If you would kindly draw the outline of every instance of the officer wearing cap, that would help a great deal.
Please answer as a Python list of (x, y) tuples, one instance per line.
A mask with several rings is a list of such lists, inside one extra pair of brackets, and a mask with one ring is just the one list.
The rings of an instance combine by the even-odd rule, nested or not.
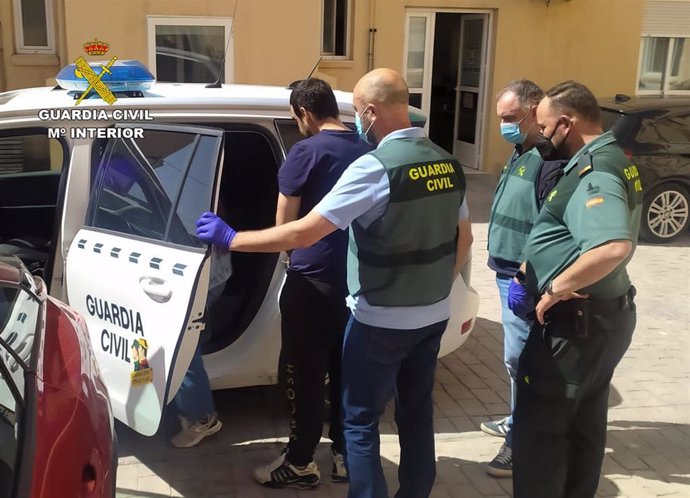
[(535, 319), (519, 363), (517, 394), (513, 428), (514, 498), (595, 497), (606, 441), (607, 405), (610, 382), (616, 367), (630, 344), (636, 321), (634, 291), (625, 267), (632, 256), (639, 232), (642, 188), (637, 168), (630, 163), (611, 133), (603, 133), (597, 100), (585, 86), (569, 80), (548, 90), (537, 110), (537, 121), (543, 135), (537, 147), (544, 159), (571, 158), (556, 186), (549, 194), (527, 242), (522, 273), (510, 284), (509, 305), (518, 315), (533, 311)]

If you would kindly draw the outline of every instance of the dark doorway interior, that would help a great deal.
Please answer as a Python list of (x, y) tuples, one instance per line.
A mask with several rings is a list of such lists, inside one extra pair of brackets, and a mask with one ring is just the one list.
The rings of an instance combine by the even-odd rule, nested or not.
[(429, 135), (432, 140), (450, 153), (453, 153), (456, 100), (457, 72), (458, 72), (461, 19), (462, 14), (444, 13), (437, 13), (435, 21), (435, 31), (433, 53), (433, 66), (431, 100), (429, 122)]

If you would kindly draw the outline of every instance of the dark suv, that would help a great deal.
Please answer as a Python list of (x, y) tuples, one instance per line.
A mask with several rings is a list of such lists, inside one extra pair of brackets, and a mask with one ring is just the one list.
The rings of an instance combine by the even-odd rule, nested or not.
[(670, 242), (681, 235), (688, 227), (690, 200), (690, 97), (653, 97), (631, 98), (624, 95), (618, 95), (612, 99), (599, 100), (604, 128), (613, 131), (621, 146), (640, 171), (644, 190), (644, 204), (641, 227), (641, 238), (649, 242), (658, 243)]

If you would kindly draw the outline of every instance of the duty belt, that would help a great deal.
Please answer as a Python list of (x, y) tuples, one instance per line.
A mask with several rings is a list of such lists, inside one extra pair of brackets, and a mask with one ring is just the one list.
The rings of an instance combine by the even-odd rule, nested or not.
[(551, 337), (588, 337), (602, 330), (595, 324), (599, 321), (599, 317), (634, 308), (634, 297), (636, 293), (635, 288), (631, 286), (627, 293), (618, 297), (606, 299), (575, 299), (559, 302), (545, 313), (546, 329)]
[(552, 318), (572, 318), (573, 314), (577, 315), (578, 311), (582, 311), (585, 307), (589, 307), (589, 312), (597, 314), (606, 314), (632, 308), (636, 291), (635, 287), (631, 286), (626, 294), (614, 298), (602, 299), (591, 298), (579, 299), (576, 298), (565, 301), (560, 301), (554, 305), (551, 309), (546, 312), (546, 316)]

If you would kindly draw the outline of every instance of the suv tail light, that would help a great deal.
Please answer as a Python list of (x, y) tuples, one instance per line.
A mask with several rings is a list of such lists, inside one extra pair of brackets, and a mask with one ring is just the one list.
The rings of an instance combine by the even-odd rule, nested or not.
[(470, 319), (462, 324), (461, 329), (461, 335), (463, 335), (467, 333), (470, 329), (472, 324), (472, 319)]

